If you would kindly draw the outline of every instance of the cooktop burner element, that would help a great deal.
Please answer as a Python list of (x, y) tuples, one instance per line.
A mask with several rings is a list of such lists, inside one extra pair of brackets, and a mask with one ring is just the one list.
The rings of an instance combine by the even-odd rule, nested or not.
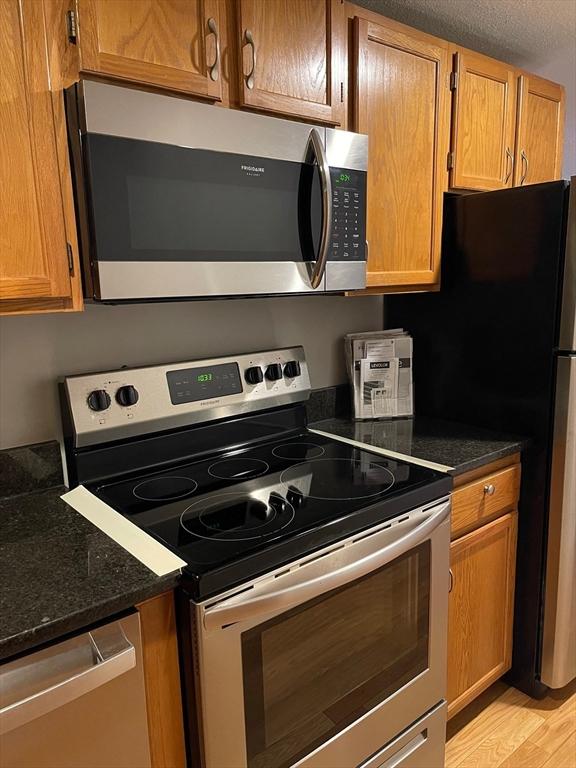
[(313, 459), (321, 457), (325, 452), (323, 447), (314, 443), (304, 442), (292, 442), (290, 443), (283, 443), (273, 448), (272, 453), (275, 457), (284, 459), (301, 461)]
[(258, 459), (244, 457), (230, 458), (216, 462), (210, 465), (207, 472), (213, 477), (226, 480), (245, 480), (262, 475), (268, 471), (269, 467), (268, 463), (262, 460)]
[(296, 464), (284, 470), (280, 476), (280, 482), (287, 486), (304, 475), (310, 477), (310, 488), (307, 494), (309, 498), (321, 500), (354, 500), (366, 499), (383, 493), (389, 490), (395, 484), (395, 478), (391, 471), (377, 462), (375, 456), (372, 461), (363, 459), (333, 458), (321, 458)]
[(291, 522), (296, 511), (280, 494), (272, 493), (267, 501), (247, 495), (231, 494), (219, 494), (206, 501), (200, 500), (186, 508), (180, 517), (180, 524), (189, 534), (213, 541), (244, 541), (261, 538), (279, 531)]
[(166, 501), (179, 499), (190, 495), (195, 491), (198, 486), (196, 481), (188, 477), (176, 475), (163, 475), (165, 476), (156, 477), (145, 480), (135, 485), (132, 492), (136, 498), (146, 501)]

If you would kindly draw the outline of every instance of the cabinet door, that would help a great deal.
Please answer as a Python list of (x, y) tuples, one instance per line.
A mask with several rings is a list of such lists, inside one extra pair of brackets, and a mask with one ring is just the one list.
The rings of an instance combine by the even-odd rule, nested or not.
[(517, 512), (506, 515), (451, 543), (451, 563), (452, 585), (449, 603), (448, 667), (448, 717), (454, 715), (508, 670), (511, 664), (515, 566), (517, 525)]
[(220, 18), (221, 3), (217, 0), (76, 0), (78, 16), (78, 40), (81, 69), (131, 81), (184, 92), (217, 100), (221, 99), (222, 75), (218, 41), (223, 22)]
[(512, 186), (513, 180), (515, 121), (515, 71), (504, 64), (486, 57), (468, 52), (456, 52), (455, 59), (454, 103), (452, 129), (452, 149), (450, 187), (481, 190), (495, 190)]
[(447, 185), (446, 160), (449, 136), (448, 46), (399, 27), (356, 17), (355, 22), (354, 129), (369, 136), (368, 198), (367, 219), (368, 261), (367, 287), (403, 286), (407, 287), (432, 285), (439, 282), (439, 274), (443, 194)]
[(242, 106), (280, 113), (290, 116), (336, 124), (341, 124), (343, 117), (344, 69), (342, 62), (345, 45), (345, 27), (346, 21), (344, 5), (340, 0), (237, 0), (240, 43), (240, 101)]
[(564, 119), (564, 89), (560, 85), (529, 75), (520, 75), (518, 82), (518, 106), (515, 174), (515, 185), (538, 183), (562, 178), (562, 150)]
[(57, 143), (57, 134), (48, 69), (42, 4), (36, 0), (3, 0), (0, 4), (0, 179), (0, 312), (7, 313), (56, 308), (70, 308), (73, 290), (70, 272)]

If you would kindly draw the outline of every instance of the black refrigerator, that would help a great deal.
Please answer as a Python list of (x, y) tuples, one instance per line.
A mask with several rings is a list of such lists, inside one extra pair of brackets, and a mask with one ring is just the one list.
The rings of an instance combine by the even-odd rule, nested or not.
[(385, 302), (385, 326), (409, 329), (414, 339), (414, 388), (416, 413), (528, 437), (523, 456), (517, 555), (513, 660), (508, 681), (534, 697), (542, 695), (549, 687), (560, 688), (576, 675), (576, 342), (575, 335), (576, 271), (576, 176), (571, 182), (559, 181), (493, 192), (445, 196), (444, 209), (441, 287), (440, 292), (386, 297)]

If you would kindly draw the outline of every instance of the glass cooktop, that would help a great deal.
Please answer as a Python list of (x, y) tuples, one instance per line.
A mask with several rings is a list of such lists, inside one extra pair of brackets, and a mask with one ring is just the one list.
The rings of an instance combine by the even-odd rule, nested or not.
[(91, 491), (174, 551), (189, 564), (184, 573), (191, 580), (193, 597), (203, 598), (353, 533), (438, 498), (451, 490), (451, 478), (433, 470), (368, 452), (305, 430), (298, 434), (198, 461), (90, 487)]

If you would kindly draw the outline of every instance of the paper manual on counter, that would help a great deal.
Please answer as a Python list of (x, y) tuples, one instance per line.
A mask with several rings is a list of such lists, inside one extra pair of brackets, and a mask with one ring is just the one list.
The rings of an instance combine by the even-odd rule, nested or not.
[(354, 415), (355, 419), (368, 419), (413, 416), (412, 361), (412, 337), (403, 329), (390, 330), (350, 334), (345, 336), (346, 363), (353, 392)]

